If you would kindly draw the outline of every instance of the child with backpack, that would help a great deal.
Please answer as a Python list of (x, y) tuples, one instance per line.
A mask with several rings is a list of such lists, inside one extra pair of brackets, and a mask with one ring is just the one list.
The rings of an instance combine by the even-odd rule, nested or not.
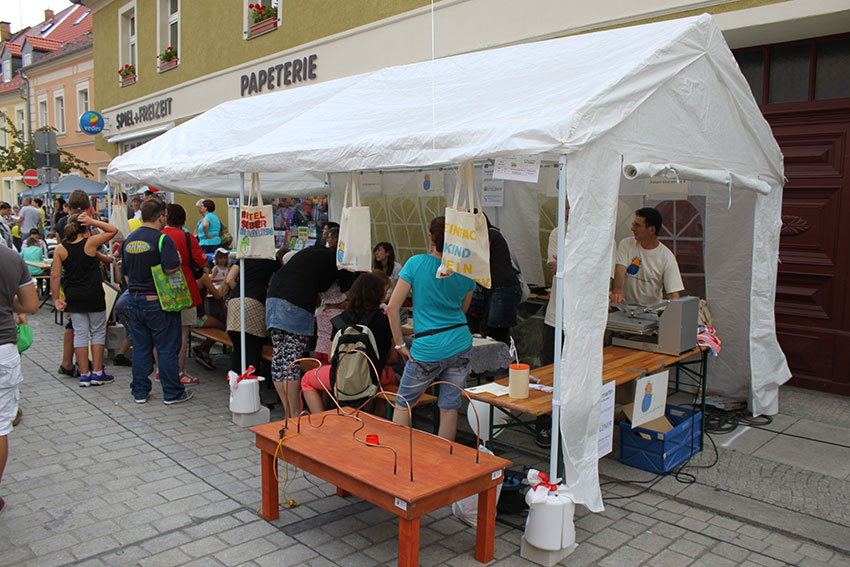
[[(348, 294), (348, 306), (345, 311), (333, 319), (333, 342), (330, 350), (331, 364), (307, 372), (302, 379), (301, 385), (304, 398), (311, 413), (317, 413), (325, 410), (326, 389), (335, 395), (340, 402), (360, 404), (364, 400), (377, 392), (379, 380), (381, 385), (397, 382), (391, 366), (398, 356), (392, 346), (392, 335), (387, 317), (380, 306), (390, 285), (387, 275), (378, 271), (361, 274), (353, 284)], [(360, 350), (368, 356), (375, 368), (360, 354), (343, 355), (353, 350)]]
[[(103, 289), (98, 252), (118, 231), (115, 227), (107, 223), (93, 219), (84, 212), (70, 215), (64, 229), (65, 240), (55, 249), (50, 281), (56, 310), (64, 310), (69, 313), (73, 324), (75, 354), (80, 368), (80, 387), (111, 383), (115, 378), (103, 371), (106, 328), (106, 307)], [(65, 300), (61, 299), (59, 293), (60, 280), (63, 270)], [(88, 341), (91, 340), (92, 368), (88, 365)], [(92, 235), (91, 226), (101, 230), (98, 234)]]

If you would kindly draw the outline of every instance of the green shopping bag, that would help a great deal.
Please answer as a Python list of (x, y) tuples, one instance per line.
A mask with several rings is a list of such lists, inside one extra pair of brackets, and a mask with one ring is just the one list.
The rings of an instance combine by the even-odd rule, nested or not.
[(17, 344), (18, 354), (22, 353), (30, 347), (33, 343), (33, 335), (32, 330), (27, 324), (17, 324)]
[[(177, 312), (192, 305), (192, 297), (182, 269), (178, 268), (175, 272), (169, 274), (165, 273), (161, 265), (151, 266), (151, 271), (154, 283), (162, 310), (169, 312)], [(166, 235), (162, 234), (158, 243), (160, 253), (162, 248), (162, 242)]]

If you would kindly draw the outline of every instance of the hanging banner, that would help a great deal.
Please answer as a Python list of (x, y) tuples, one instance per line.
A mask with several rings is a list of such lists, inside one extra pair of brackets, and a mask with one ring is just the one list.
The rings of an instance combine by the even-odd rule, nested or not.
[(484, 164), (483, 168), (482, 193), (482, 205), (486, 207), (502, 207), (504, 203), (504, 181), (500, 179), (494, 179), (494, 167), (490, 164)]
[(532, 155), (530, 156), (509, 156), (496, 158), (495, 163), (494, 178), (499, 179), (510, 180), (531, 183), (537, 183), (540, 169), (540, 155)]

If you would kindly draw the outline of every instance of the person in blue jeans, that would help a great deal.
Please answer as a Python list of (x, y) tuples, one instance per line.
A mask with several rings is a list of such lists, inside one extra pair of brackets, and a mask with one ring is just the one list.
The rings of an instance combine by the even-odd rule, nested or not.
[[(428, 386), (435, 381), (447, 381), (464, 389), (470, 366), (472, 336), (467, 325), (465, 313), (470, 304), (476, 284), (473, 280), (456, 273), (437, 279), (436, 272), (441, 263), (444, 241), (445, 217), (437, 217), (430, 224), (430, 253), (412, 256), (403, 266), (389, 302), (387, 312), (393, 336), (394, 347), (406, 361), (398, 393), (412, 407)], [(457, 388), (445, 386), (439, 388), (438, 406), (440, 410), (439, 436), (452, 441), (456, 435), (458, 412), (462, 404), (462, 395)], [(405, 345), (401, 329), (400, 307), (411, 289), (413, 293), (414, 340), (410, 349)], [(392, 422), (406, 426), (410, 424), (410, 413), (400, 398), (396, 403)]]
[(192, 392), (184, 387), (180, 382), (178, 370), (178, 354), (181, 344), (181, 317), (179, 312), (166, 312), (161, 309), (151, 270), (152, 266), (161, 265), (165, 273), (173, 273), (180, 268), (180, 259), (172, 238), (159, 232), (165, 225), (167, 205), (158, 199), (148, 199), (142, 205), (142, 225), (128, 236), (123, 243), (120, 252), (124, 274), (128, 282), (128, 296), (127, 307), (130, 317), (130, 329), (133, 345), (131, 394), (137, 404), (148, 402), (152, 385), (149, 377), (153, 369), (153, 349), (157, 351), (159, 373), (165, 405), (184, 402), (192, 398)]

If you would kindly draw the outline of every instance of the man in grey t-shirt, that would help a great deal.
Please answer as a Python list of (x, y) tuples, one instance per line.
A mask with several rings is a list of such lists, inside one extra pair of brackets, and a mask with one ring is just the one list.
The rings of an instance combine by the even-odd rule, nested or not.
[[(18, 386), (22, 379), (20, 367), (20, 356), (17, 350), (17, 330), (15, 322), (15, 313), (35, 313), (38, 309), (38, 299), (33, 280), (22, 257), (15, 251), (0, 245), (0, 266), (4, 266), (0, 273), (0, 480), (7, 460), (8, 450), (8, 435), (12, 429), (12, 423), (18, 413)], [(0, 512), (5, 506), (5, 501), (0, 496)]]
[(24, 238), (24, 235), (29, 235), (30, 230), (34, 228), (38, 228), (40, 233), (42, 228), (41, 214), (37, 208), (32, 205), (32, 198), (26, 196), (22, 203), (22, 207), (19, 212), (19, 217), (20, 233)]

